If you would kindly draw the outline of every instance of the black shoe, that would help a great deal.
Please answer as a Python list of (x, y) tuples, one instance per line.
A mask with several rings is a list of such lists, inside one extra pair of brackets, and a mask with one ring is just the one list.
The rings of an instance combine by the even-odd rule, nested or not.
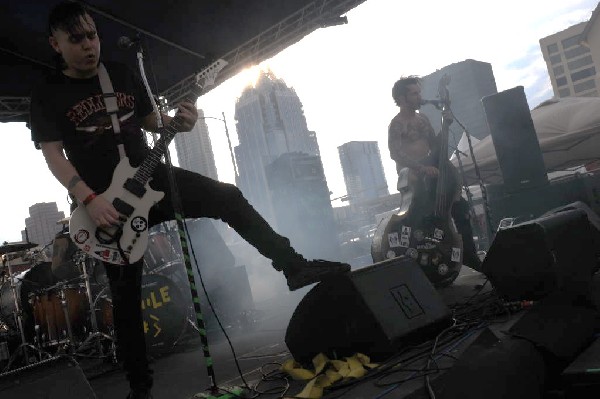
[(327, 278), (344, 274), (350, 272), (350, 265), (344, 263), (322, 260), (315, 260), (309, 261), (304, 259), (300, 259), (285, 266), (284, 271), (290, 291), (293, 291), (303, 287), (320, 281)]
[(153, 399), (152, 394), (151, 396), (150, 390), (146, 389), (132, 389), (129, 393), (126, 399)]

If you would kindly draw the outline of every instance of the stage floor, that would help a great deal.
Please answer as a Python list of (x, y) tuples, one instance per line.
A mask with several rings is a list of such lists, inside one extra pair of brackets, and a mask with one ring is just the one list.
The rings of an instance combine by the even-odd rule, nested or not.
[[(277, 363), (281, 363), (291, 357), (284, 342), (286, 328), (295, 306), (309, 289), (305, 290), (259, 304), (255, 322), (242, 328), (230, 328), (228, 332), (245, 380), (252, 385), (260, 381), (263, 374), (277, 369)], [(199, 340), (196, 339), (181, 346), (180, 350), (155, 359), (151, 365), (154, 370), (155, 384), (153, 391), (154, 398), (185, 399), (191, 398), (198, 393), (204, 392), (210, 386)], [(208, 335), (218, 386), (242, 385), (230, 346), (222, 334), (213, 331)], [(372, 380), (367, 380), (353, 386), (348, 391), (344, 390), (333, 391), (324, 397), (372, 398), (377, 397), (405, 397), (423, 386), (424, 377), (407, 383), (382, 387), (375, 386)], [(452, 305), (465, 301), (479, 291), (481, 296), (490, 290), (489, 282), (481, 291), (481, 286), (485, 281), (484, 276), (464, 266), (460, 275), (452, 286), (439, 290), (447, 304)], [(82, 361), (82, 365), (98, 398), (102, 399), (125, 398), (128, 392), (128, 386), (123, 372), (117, 370), (94, 376)], [(306, 382), (289, 380), (290, 386), (287, 396), (292, 397), (300, 392)], [(453, 356), (457, 356), (479, 335), (478, 331), (453, 349)], [(285, 381), (282, 379), (260, 384), (260, 390), (285, 385)], [(492, 327), (497, 331), (507, 328), (514, 320), (514, 316)], [(450, 367), (454, 359), (450, 358), (437, 360), (439, 368)], [(280, 394), (266, 394), (259, 397), (276, 398)], [(431, 377), (434, 387), (436, 375), (432, 373)]]

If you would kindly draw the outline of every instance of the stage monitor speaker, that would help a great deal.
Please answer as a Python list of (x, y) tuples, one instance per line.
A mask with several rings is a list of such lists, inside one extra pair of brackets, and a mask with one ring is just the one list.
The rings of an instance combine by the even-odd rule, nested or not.
[(73, 358), (62, 356), (50, 359), (18, 369), (0, 375), (0, 397), (14, 399), (63, 399), (67, 398), (88, 399), (95, 399), (96, 396), (78, 364)]
[(591, 224), (585, 211), (580, 208), (562, 211), (504, 229), (499, 230), (482, 264), (482, 269), (498, 292), (509, 300), (535, 300), (540, 299), (557, 290), (575, 296), (585, 294), (589, 287), (592, 276), (596, 269), (595, 229)]
[(502, 172), (505, 189), (510, 192), (525, 188), (541, 186), (548, 183), (546, 169), (526, 98), (523, 86), (516, 87), (496, 94), (483, 97), (482, 101), (500, 168)]
[(451, 323), (451, 312), (417, 263), (409, 258), (399, 257), (353, 271), (348, 275), (321, 282), (308, 292), (299, 304), (292, 316), (286, 332), (285, 341), (295, 360), (303, 364), (310, 364), (315, 355), (323, 353), (332, 358), (339, 358), (357, 353), (364, 353), (376, 361), (384, 360), (395, 353), (401, 345), (412, 343), (417, 336), (421, 340), (429, 336), (433, 336)]

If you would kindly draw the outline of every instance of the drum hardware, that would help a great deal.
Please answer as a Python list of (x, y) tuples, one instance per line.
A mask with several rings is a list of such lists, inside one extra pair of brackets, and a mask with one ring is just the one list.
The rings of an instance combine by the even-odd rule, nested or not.
[[(18, 299), (19, 297), (16, 289), (16, 285), (12, 268), (8, 255), (6, 261), (8, 270), (10, 285), (12, 292), (15, 306), (13, 314), (16, 320), (21, 338), (21, 344), (19, 349), (22, 349), (26, 365), (29, 365), (29, 358), (27, 350), (28, 343), (27, 343), (23, 327), (23, 317), (21, 305)], [(6, 243), (0, 247), (0, 254), (3, 255), (29, 249), (38, 246), (34, 243), (24, 242), (16, 242), (14, 243)]]
[[(102, 343), (102, 339), (107, 339), (111, 341), (114, 348), (114, 339), (109, 335), (100, 331), (96, 314), (97, 310), (96, 305), (100, 297), (100, 293), (94, 301), (90, 283), (90, 275), (88, 272), (88, 262), (95, 260), (82, 251), (78, 251), (74, 256), (74, 261), (82, 272), (82, 277), (84, 281), (86, 296), (89, 306), (89, 314), (92, 331), (90, 335), (84, 340), (78, 348), (79, 352), (88, 345), (92, 340), (97, 340), (97, 345), (99, 356), (104, 356), (104, 351)], [(102, 292), (106, 289), (104, 288), (101, 292)]]

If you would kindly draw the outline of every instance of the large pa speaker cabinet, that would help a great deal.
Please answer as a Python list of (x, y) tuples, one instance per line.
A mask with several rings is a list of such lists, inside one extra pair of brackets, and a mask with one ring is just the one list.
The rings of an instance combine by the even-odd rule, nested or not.
[(482, 101), (500, 168), (502, 172), (505, 188), (509, 191), (517, 191), (524, 188), (539, 186), (546, 184), (548, 180), (542, 154), (529, 109), (523, 86), (516, 87), (496, 94), (483, 97)]
[(349, 275), (320, 282), (302, 299), (292, 316), (286, 332), (285, 341), (295, 360), (303, 364), (310, 364), (313, 357), (321, 352), (332, 358), (339, 358), (352, 355), (358, 352), (366, 354), (376, 361), (383, 360), (396, 352), (401, 344), (411, 343), (417, 335), (420, 339), (429, 336), (433, 336), (443, 328), (450, 324), (451, 313), (418, 264), (410, 258), (399, 257), (353, 271)]
[(14, 399), (63, 399), (67, 398), (88, 399), (95, 399), (96, 396), (77, 362), (69, 357), (57, 357), (5, 373), (0, 375), (0, 397)]
[(500, 294), (510, 300), (535, 300), (540, 299), (557, 290), (575, 296), (581, 295), (586, 293), (596, 268), (595, 230), (592, 226), (585, 211), (581, 209), (573, 209), (559, 212), (501, 230), (497, 234), (482, 264), (482, 270)]

